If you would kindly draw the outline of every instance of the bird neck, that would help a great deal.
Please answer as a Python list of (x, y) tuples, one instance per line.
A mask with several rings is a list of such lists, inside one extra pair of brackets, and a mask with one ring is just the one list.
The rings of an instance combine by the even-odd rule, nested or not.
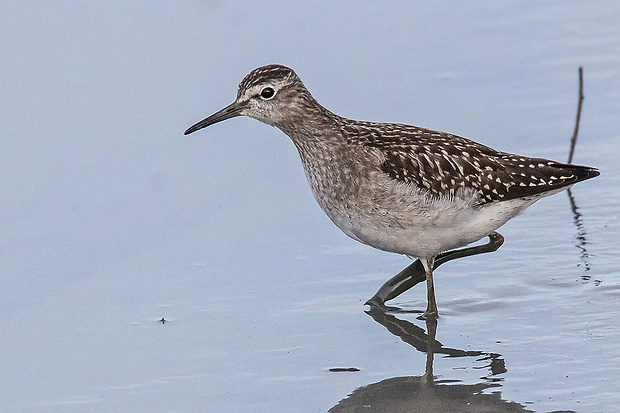
[(312, 97), (308, 96), (301, 103), (294, 106), (283, 120), (274, 124), (278, 128), (292, 139), (296, 146), (312, 144), (327, 145), (337, 145), (344, 142), (344, 139), (339, 132), (342, 118), (321, 105)]

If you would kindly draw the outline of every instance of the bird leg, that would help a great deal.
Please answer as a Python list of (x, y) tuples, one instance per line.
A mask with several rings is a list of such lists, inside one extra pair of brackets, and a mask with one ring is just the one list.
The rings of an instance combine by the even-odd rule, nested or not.
[[(421, 261), (418, 259), (396, 275), (386, 282), (383, 285), (372, 298), (365, 303), (385, 310), (398, 310), (398, 308), (386, 306), (385, 302), (395, 298), (412, 287), (419, 283), (426, 280), (426, 271)], [(500, 233), (493, 232), (488, 235), (490, 241), (486, 244), (450, 251), (438, 255), (434, 261), (433, 269), (444, 263), (454, 259), (495, 251), (503, 244), (504, 239)]]
[(435, 257), (430, 258), (421, 260), (424, 267), (425, 271), (427, 290), (427, 308), (425, 312), (422, 316), (422, 318), (427, 319), (435, 319), (438, 317), (438, 313), (436, 301), (435, 297), (433, 277), (433, 269)]

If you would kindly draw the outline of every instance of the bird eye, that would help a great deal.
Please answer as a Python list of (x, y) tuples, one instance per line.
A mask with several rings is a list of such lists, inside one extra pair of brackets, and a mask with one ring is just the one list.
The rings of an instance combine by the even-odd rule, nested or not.
[(275, 90), (271, 87), (266, 87), (264, 88), (263, 88), (260, 94), (261, 97), (266, 100), (271, 99), (275, 94)]

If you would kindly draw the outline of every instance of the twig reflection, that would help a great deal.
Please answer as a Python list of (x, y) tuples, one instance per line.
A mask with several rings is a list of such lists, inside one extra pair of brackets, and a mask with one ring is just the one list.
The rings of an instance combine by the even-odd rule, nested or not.
[[(569, 199), (570, 205), (573, 215), (573, 221), (577, 229), (576, 243), (576, 247), (581, 251), (580, 257), (583, 263), (585, 271), (589, 271), (590, 269), (589, 255), (586, 246), (588, 243), (586, 236), (586, 231), (583, 222), (582, 216), (575, 202), (575, 200), (570, 189), (568, 189), (567, 194)], [(585, 273), (581, 278), (585, 281), (588, 281), (591, 277)]]

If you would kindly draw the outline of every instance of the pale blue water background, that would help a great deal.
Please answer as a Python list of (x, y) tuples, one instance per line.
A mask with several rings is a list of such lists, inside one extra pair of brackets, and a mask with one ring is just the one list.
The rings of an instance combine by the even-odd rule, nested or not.
[[(577, 68), (584, 65), (585, 100), (575, 162), (600, 167), (602, 176), (573, 188), (587, 240), (584, 253), (565, 192), (541, 201), (500, 230), (507, 240), (498, 252), (445, 264), (435, 274), (441, 316), (436, 340), (453, 349), (495, 354), (506, 370), (492, 371), (483, 356), (435, 357), (434, 372), (440, 385), (495, 396), (506, 410), (612, 412), (620, 405), (620, 48), (620, 3), (613, 1), (383, 3), (199, 2), (5, 2), (0, 7), (0, 178), (0, 412), (324, 412), (338, 404), (355, 403), (357, 396), (424, 373), (426, 356), (365, 315), (363, 304), (388, 278), (409, 264), (408, 258), (373, 250), (350, 240), (331, 224), (313, 200), (292, 144), (281, 132), (249, 119), (234, 119), (185, 138), (185, 128), (234, 100), (237, 84), (253, 67), (279, 62), (294, 68), (317, 99), (336, 113), (360, 119), (404, 122), (460, 134), (505, 151), (566, 160), (577, 103)], [(441, 395), (420, 394), (410, 389), (395, 392), (424, 410), (440, 410)], [(422, 284), (395, 301), (404, 308), (423, 309), (426, 291)], [(360, 372), (331, 373), (332, 367), (356, 367)], [(397, 317), (424, 328), (412, 314)], [(476, 412), (481, 395), (466, 400)], [(403, 400), (393, 411), (406, 411)]]

